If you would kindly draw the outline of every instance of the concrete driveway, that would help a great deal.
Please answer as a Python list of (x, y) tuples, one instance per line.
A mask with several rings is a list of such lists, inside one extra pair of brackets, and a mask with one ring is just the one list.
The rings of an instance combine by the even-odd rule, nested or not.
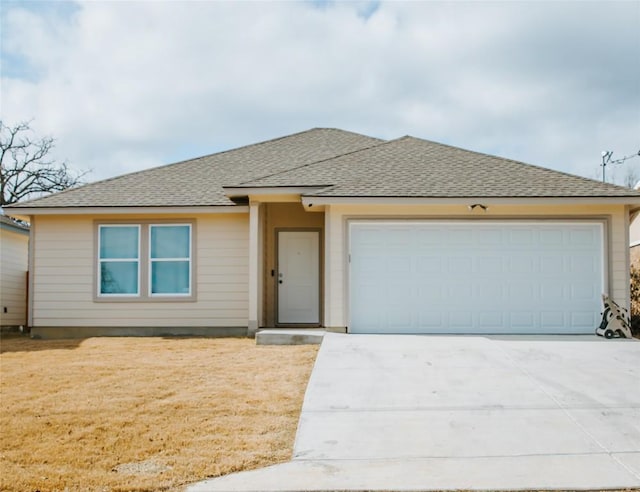
[(627, 340), (605, 340), (597, 337), (565, 336), (526, 337), (520, 336), (412, 336), (327, 334), (321, 347), (306, 393), (291, 463), (232, 475), (193, 486), (188, 490), (362, 490), (511, 489), (591, 489), (640, 487), (640, 342)]

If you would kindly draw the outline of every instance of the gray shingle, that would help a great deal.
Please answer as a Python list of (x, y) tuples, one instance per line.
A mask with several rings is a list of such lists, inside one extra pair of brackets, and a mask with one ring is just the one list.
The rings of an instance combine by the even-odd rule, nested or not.
[(186, 161), (133, 173), (90, 184), (41, 198), (16, 204), (10, 208), (31, 207), (165, 207), (234, 205), (225, 195), (222, 186), (230, 184), (236, 184), (339, 155), (380, 143), (379, 139), (337, 129), (318, 128), (288, 136)]
[(321, 191), (309, 195), (315, 196), (366, 197), (431, 197), (436, 198), (491, 197), (605, 197), (640, 196), (637, 191), (515, 161), (411, 137), (404, 137), (359, 151), (277, 174), (247, 183), (253, 187), (294, 185), (303, 186), (327, 186)]
[(368, 197), (431, 197), (435, 198), (500, 197), (640, 197), (637, 191), (510, 160), (411, 137), (404, 137), (390, 142), (336, 129), (315, 129), (292, 135), (178, 163), (121, 176), (12, 206), (7, 208), (34, 207), (147, 207), (228, 206), (234, 203), (224, 195), (223, 186), (247, 187), (320, 186), (325, 188), (313, 196)]

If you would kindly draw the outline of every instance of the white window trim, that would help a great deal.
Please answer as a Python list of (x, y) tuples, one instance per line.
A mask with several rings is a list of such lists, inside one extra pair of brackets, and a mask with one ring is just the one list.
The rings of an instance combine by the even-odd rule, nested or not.
[[(141, 224), (100, 224), (98, 230), (98, 244), (97, 255), (98, 259), (97, 278), (97, 296), (103, 298), (139, 298), (141, 294)], [(135, 227), (138, 233), (137, 250), (137, 258), (102, 258), (100, 253), (101, 249), (101, 243), (102, 239), (101, 230), (108, 228), (122, 228), (125, 227)], [(133, 262), (134, 260), (137, 264), (137, 278), (136, 293), (104, 293), (101, 291), (102, 283), (102, 269), (101, 267), (103, 262)]]
[[(192, 241), (192, 224), (188, 223), (163, 223), (159, 224), (151, 223), (146, 226), (148, 226), (148, 281), (147, 285), (148, 291), (148, 296), (152, 298), (181, 297), (190, 297), (192, 294), (192, 279), (193, 275), (192, 268), (192, 256), (193, 252)], [(188, 227), (189, 235), (189, 257), (167, 258), (152, 258), (151, 253), (151, 229), (154, 227), (173, 227)], [(187, 293), (152, 293), (152, 267), (154, 262), (170, 262), (168, 261), (181, 262), (187, 262), (188, 266), (188, 280), (189, 289)]]

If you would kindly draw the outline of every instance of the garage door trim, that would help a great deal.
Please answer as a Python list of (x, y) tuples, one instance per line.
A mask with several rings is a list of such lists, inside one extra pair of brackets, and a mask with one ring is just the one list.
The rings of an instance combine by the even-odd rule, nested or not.
[[(346, 259), (347, 275), (345, 275), (345, 307), (347, 323), (347, 331), (353, 332), (352, 313), (352, 289), (353, 265), (352, 261), (353, 245), (353, 233), (354, 227), (370, 225), (377, 226), (389, 225), (393, 226), (418, 225), (422, 224), (436, 226), (463, 226), (479, 227), (496, 225), (501, 226), (534, 226), (542, 228), (546, 225), (555, 227), (564, 225), (571, 226), (589, 225), (594, 226), (593, 230), (596, 235), (591, 243), (595, 249), (590, 252), (594, 260), (593, 264), (599, 263), (591, 273), (594, 282), (599, 281), (596, 287), (600, 287), (602, 292), (608, 292), (609, 286), (608, 235), (608, 220), (604, 217), (562, 218), (547, 219), (541, 218), (513, 218), (469, 219), (441, 218), (433, 219), (421, 217), (415, 218), (386, 217), (382, 218), (348, 218), (345, 222), (347, 235), (346, 242)], [(503, 230), (508, 233), (508, 228)]]

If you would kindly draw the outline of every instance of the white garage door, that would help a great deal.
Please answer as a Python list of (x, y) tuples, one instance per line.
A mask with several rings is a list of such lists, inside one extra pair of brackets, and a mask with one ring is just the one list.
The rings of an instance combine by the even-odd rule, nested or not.
[(592, 333), (599, 323), (603, 285), (603, 224), (592, 222), (524, 222), (354, 221), (350, 223), (349, 331), (353, 333), (482, 333), (486, 334), (517, 333), (529, 334), (546, 333), (565, 334)]

